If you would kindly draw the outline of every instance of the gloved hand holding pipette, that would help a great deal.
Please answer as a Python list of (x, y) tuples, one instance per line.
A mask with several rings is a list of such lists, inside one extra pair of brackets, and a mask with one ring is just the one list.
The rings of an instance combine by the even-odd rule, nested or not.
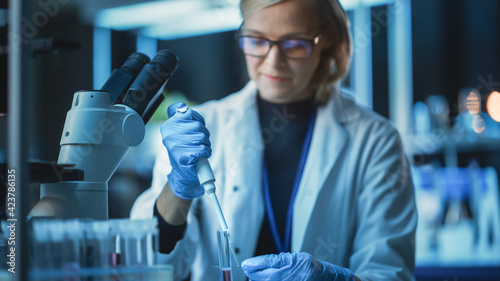
[[(201, 196), (206, 192), (210, 198), (222, 230), (229, 231), (218, 200), (215, 194), (215, 178), (211, 167), (207, 159), (211, 154), (209, 136), (209, 132), (205, 125), (203, 117), (197, 112), (188, 108), (186, 104), (182, 103), (175, 103), (168, 108), (168, 114), (170, 119), (161, 126), (162, 141), (167, 149), (172, 168), (171, 172), (168, 176), (169, 185), (173, 193), (180, 198), (185, 199), (193, 199)], [(230, 249), (235, 259), (237, 265), (239, 265), (232, 245), (232, 241), (228, 233)]]
[[(204, 118), (197, 112), (189, 108), (183, 103), (175, 103), (169, 107), (168, 112), (170, 119), (162, 125), (161, 130), (163, 144), (167, 148), (172, 170), (168, 177), (168, 182), (173, 193), (177, 196), (184, 199), (192, 199), (204, 195), (204, 189), (200, 184), (197, 176), (196, 165), (200, 158), (207, 158), (211, 156), (211, 151), (209, 137), (209, 132), (205, 126)], [(183, 114), (175, 114), (177, 110)]]

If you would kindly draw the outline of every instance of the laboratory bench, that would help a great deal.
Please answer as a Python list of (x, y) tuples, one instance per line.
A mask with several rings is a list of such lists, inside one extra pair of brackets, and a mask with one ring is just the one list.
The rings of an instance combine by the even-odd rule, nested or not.
[(443, 267), (433, 266), (423, 266), (421, 267), (417, 266), (415, 270), (415, 276), (417, 281), (441, 281), (445, 280), (452, 281), (500, 281), (500, 265), (496, 266), (465, 266), (461, 267), (457, 266), (456, 267), (452, 266)]

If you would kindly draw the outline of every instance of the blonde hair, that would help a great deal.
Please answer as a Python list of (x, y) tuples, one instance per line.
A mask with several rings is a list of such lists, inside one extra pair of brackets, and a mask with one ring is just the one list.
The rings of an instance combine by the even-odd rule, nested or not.
[[(327, 49), (322, 52), (320, 62), (316, 71), (312, 78), (311, 83), (315, 91), (315, 98), (318, 103), (323, 104), (327, 102), (333, 92), (334, 87), (344, 76), (347, 72), (349, 68), (351, 53), (351, 37), (349, 29), (349, 21), (346, 12), (340, 4), (338, 0), (301, 0), (304, 1), (309, 1), (317, 10), (321, 26), (323, 27), (322, 38), (330, 39), (332, 42), (332, 47)], [(289, 0), (240, 0), (240, 11), (244, 19), (249, 15), (259, 11), (265, 8)]]

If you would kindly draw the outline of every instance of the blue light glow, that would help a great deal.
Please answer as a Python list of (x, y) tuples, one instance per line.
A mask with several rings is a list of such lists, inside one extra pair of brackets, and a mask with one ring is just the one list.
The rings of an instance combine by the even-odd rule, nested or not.
[(102, 10), (96, 15), (95, 22), (96, 26), (109, 28), (119, 30), (124, 30), (131, 29), (153, 25), (168, 21), (173, 17), (188, 15), (195, 11), (208, 9), (208, 1), (194, 0), (183, 0), (181, 1), (157, 1), (106, 9)]
[(172, 39), (190, 36), (195, 36), (205, 34), (235, 30), (241, 25), (242, 19), (238, 10), (231, 8), (227, 8), (223, 9), (213, 9), (202, 11), (194, 12), (174, 18), (169, 22), (145, 28), (142, 33), (146, 36), (155, 37), (163, 40)]
[[(242, 21), (237, 2), (232, 0), (218, 1), (194, 0), (171, 0), (167, 1), (148, 1), (143, 3), (106, 9), (99, 11), (95, 18), (95, 26), (119, 30), (139, 29), (139, 33), (144, 36), (162, 39), (170, 39), (207, 34), (232, 30), (236, 30), (240, 25)], [(339, 0), (346, 10), (354, 9), (360, 6), (374, 6), (392, 3), (395, 0)]]
[(111, 72), (111, 32), (109, 29), (96, 27), (94, 30), (94, 37), (93, 50), (94, 54), (93, 59), (93, 86), (96, 90), (101, 88), (104, 84), (108, 78)]
[(136, 46), (136, 51), (144, 54), (150, 57), (151, 59), (156, 54), (157, 50), (157, 40), (158, 39), (149, 37), (143, 36), (139, 36), (137, 37)]

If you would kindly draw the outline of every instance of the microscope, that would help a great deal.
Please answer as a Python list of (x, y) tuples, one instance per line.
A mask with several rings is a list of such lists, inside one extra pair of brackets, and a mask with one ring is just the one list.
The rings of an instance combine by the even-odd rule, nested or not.
[(83, 171), (83, 179), (67, 181), (63, 179), (66, 168), (55, 171), (61, 181), (41, 184), (40, 191), (40, 200), (30, 212), (29, 217), (82, 218), (88, 218), (96, 220), (108, 220), (108, 182), (131, 147), (139, 145), (143, 140), (145, 133), (145, 125), (149, 120), (164, 98), (162, 91), (168, 80), (175, 71), (178, 65), (178, 58), (168, 50), (164, 49), (159, 51), (150, 62), (149, 57), (141, 53), (132, 53), (121, 68), (114, 70), (104, 85), (100, 90), (81, 90), (74, 93), (71, 109), (67, 113), (60, 143), (61, 147), (56, 167), (69, 167)]

